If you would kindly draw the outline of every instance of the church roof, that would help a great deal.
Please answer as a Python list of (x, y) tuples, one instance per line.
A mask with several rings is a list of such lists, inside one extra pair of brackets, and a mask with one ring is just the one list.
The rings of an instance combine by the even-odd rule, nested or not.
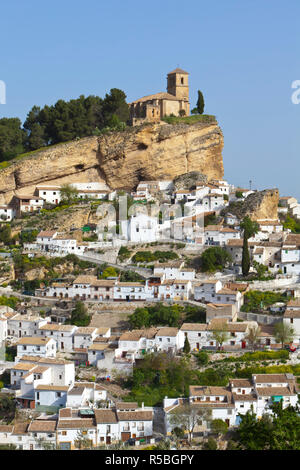
[(178, 101), (179, 100), (178, 97), (166, 92), (161, 92), (154, 94), (145, 96), (141, 98), (136, 100), (129, 104), (134, 104), (140, 102), (144, 102), (149, 101), (154, 99), (158, 99), (163, 100), (163, 99), (168, 100)]
[(175, 74), (186, 74), (188, 75), (189, 73), (180, 68), (177, 68), (172, 71), (168, 73), (168, 75)]

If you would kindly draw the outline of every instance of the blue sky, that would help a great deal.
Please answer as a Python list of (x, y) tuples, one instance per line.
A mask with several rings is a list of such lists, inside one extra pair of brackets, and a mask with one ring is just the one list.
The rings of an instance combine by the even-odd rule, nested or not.
[(68, 99), (90, 94), (103, 96), (113, 87), (124, 89), (129, 101), (148, 94), (166, 90), (166, 73), (178, 66), (190, 72), (190, 105), (195, 106), (198, 88), (202, 90), (206, 104), (205, 113), (216, 114), (224, 134), (224, 159), (225, 177), (231, 182), (248, 188), (250, 179), (256, 189), (278, 187), (282, 195), (293, 195), (300, 199), (299, 175), (300, 171), (300, 105), (291, 104), (292, 82), (300, 78), (300, 0), (215, 0), (211, 2), (200, 0), (153, 0), (149, 1), (123, 0), (82, 0), (42, 2), (38, 0), (12, 0), (1, 5), (1, 18), (0, 37), (1, 43), (0, 80), (5, 81), (7, 88), (7, 104), (0, 106), (0, 116), (17, 116), (24, 120), (32, 105), (54, 104), (59, 98)]

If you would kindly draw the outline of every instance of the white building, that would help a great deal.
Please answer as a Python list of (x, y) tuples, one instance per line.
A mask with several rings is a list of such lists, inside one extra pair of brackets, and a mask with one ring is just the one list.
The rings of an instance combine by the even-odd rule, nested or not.
[(57, 350), (61, 352), (72, 352), (74, 347), (73, 345), (74, 341), (74, 335), (78, 327), (74, 325), (63, 325), (56, 323), (48, 323), (38, 328), (39, 335), (45, 338), (51, 338), (55, 340), (57, 345)]
[(100, 385), (92, 382), (75, 382), (74, 386), (68, 391), (66, 407), (75, 408), (84, 408), (86, 407), (91, 408), (95, 408), (99, 402), (104, 402), (108, 400), (107, 394), (107, 390)]
[(99, 360), (103, 360), (105, 357), (105, 350), (109, 347), (105, 344), (98, 342), (100, 343), (95, 343), (91, 344), (88, 348), (88, 363), (91, 365), (97, 366), (97, 364)]
[(56, 357), (56, 343), (53, 338), (31, 337), (22, 337), (17, 343), (17, 354), (18, 358), (22, 358), (22, 356), (27, 355), (46, 357)]
[(131, 216), (128, 225), (128, 237), (129, 241), (136, 243), (147, 243), (156, 241), (157, 237), (158, 227), (158, 221), (157, 217), (152, 217), (142, 213)]
[(79, 349), (85, 349), (89, 347), (93, 342), (94, 340), (98, 335), (98, 328), (94, 327), (80, 327), (75, 331), (74, 336), (74, 342), (73, 346), (74, 350)]
[(228, 387), (208, 386), (190, 386), (189, 399), (177, 398), (170, 398), (166, 397), (163, 404), (165, 419), (165, 432), (168, 436), (175, 426), (170, 417), (176, 410), (179, 411), (184, 404), (188, 404), (196, 409), (205, 410), (209, 415), (207, 419), (203, 419), (194, 429), (194, 433), (206, 431), (210, 429), (210, 422), (215, 419), (220, 419), (226, 422), (229, 427), (238, 426), (241, 420), (239, 414), (243, 415), (252, 409), (259, 419), (265, 414), (272, 414), (271, 404), (282, 401), (283, 409), (290, 405), (294, 407), (297, 405), (298, 397), (298, 389), (295, 378), (292, 374), (253, 374), (251, 379), (230, 379)]
[(22, 195), (18, 196), (15, 196), (17, 203), (18, 210), (19, 214), (20, 214), (24, 212), (32, 212), (39, 211), (43, 208), (44, 204), (44, 199), (40, 197), (31, 195)]
[(234, 239), (241, 239), (241, 234), (239, 230), (228, 227), (224, 227), (221, 225), (209, 225), (204, 228), (204, 235), (205, 245), (212, 245), (225, 246), (229, 240)]
[(3, 221), (3, 222), (6, 221), (8, 222), (14, 219), (16, 215), (16, 211), (14, 207), (13, 206), (5, 205), (0, 205), (0, 222)]
[(38, 329), (49, 321), (50, 321), (50, 317), (44, 318), (38, 316), (32, 315), (22, 315), (16, 313), (16, 315), (11, 317), (7, 320), (8, 336), (12, 336), (20, 338), (27, 336), (31, 336), (30, 337), (38, 335)]

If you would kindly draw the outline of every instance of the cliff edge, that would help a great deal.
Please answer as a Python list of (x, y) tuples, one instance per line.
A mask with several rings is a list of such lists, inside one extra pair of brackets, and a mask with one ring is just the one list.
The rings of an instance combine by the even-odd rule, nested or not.
[(11, 161), (7, 167), (0, 170), (0, 203), (9, 203), (14, 195), (33, 194), (36, 186), (40, 184), (48, 184), (59, 185), (65, 183), (96, 181), (105, 183), (112, 189), (120, 189), (133, 190), (141, 180), (173, 179), (179, 175), (193, 171), (199, 171), (208, 179), (217, 178), (222, 179), (224, 172), (222, 155), (223, 143), (223, 134), (217, 122), (210, 123), (180, 124), (167, 124), (163, 122), (159, 124), (150, 124), (139, 127), (130, 128), (122, 132), (113, 132), (97, 137), (87, 137), (79, 140), (61, 144), (30, 153), (26, 156)]

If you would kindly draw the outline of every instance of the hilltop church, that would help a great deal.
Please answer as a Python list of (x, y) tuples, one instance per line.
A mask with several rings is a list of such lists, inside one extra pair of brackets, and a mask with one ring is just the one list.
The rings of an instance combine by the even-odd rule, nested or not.
[(179, 67), (167, 74), (167, 92), (163, 92), (143, 97), (129, 104), (130, 108), (130, 121), (132, 125), (137, 125), (146, 122), (156, 122), (160, 121), (162, 117), (170, 115), (180, 116), (189, 115), (190, 109), (189, 96), (188, 73), (180, 68)]

